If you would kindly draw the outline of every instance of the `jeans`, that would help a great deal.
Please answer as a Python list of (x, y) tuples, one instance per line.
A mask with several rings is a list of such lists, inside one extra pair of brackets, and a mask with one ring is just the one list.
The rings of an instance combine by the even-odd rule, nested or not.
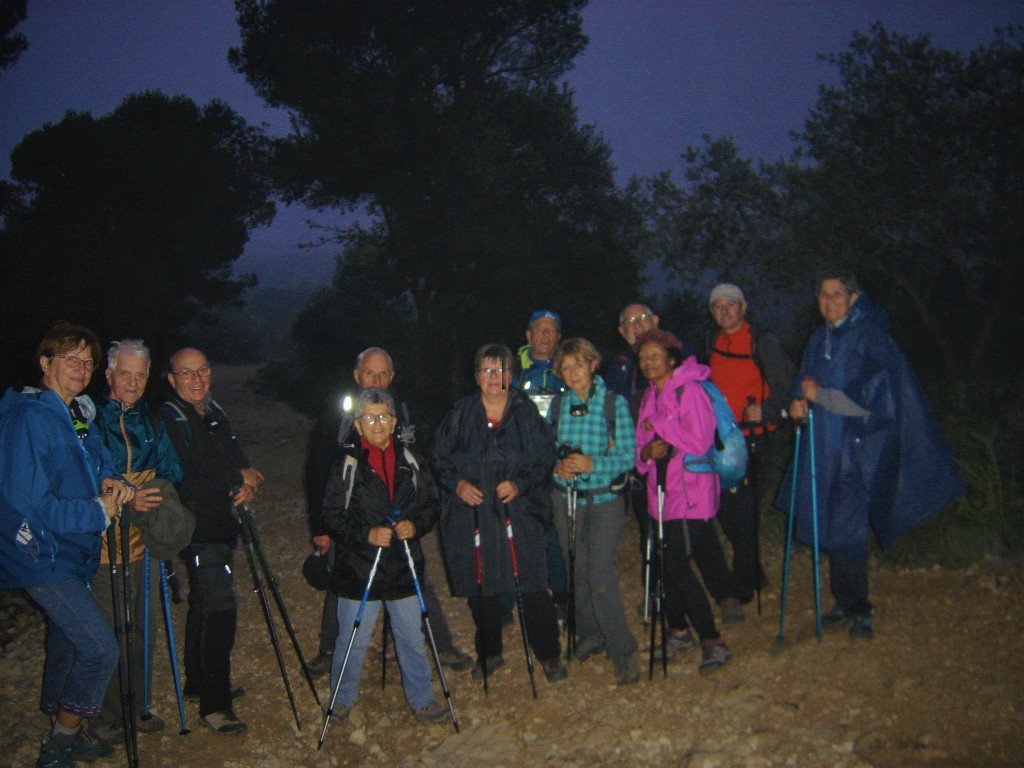
[[(400, 667), (403, 690), (407, 702), (412, 709), (421, 709), (434, 703), (435, 699), (431, 685), (431, 674), (424, 646), (419, 601), (415, 595), (404, 599), (383, 602), (389, 615), (396, 653)], [(362, 618), (356, 631), (335, 703), (350, 708), (357, 699), (363, 659), (370, 642), (382, 601), (366, 601)], [(360, 606), (360, 600), (338, 598), (338, 623), (341, 630), (334, 651), (331, 669), (331, 683), (332, 695), (339, 678), (351, 635)]]
[(47, 714), (54, 715), (60, 710), (92, 719), (99, 713), (103, 696), (118, 661), (119, 651), (118, 644), (99, 609), (88, 586), (83, 581), (70, 580), (48, 584), (27, 586), (25, 590), (30, 598), (40, 606), (47, 616), (46, 650), (40, 707)]
[(552, 495), (555, 522), (566, 563), (574, 559), (574, 577), (573, 581), (576, 629), (580, 637), (603, 641), (609, 658), (619, 658), (634, 654), (638, 644), (628, 626), (615, 564), (618, 545), (625, 523), (624, 498), (618, 498), (598, 504), (587, 503), (581, 495), (578, 500), (576, 515), (574, 558), (569, 558), (569, 550), (567, 497), (556, 490)]

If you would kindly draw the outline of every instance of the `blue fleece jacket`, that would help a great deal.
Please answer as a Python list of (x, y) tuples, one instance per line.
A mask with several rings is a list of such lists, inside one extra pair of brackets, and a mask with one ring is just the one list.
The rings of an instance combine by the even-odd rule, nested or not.
[[(98, 497), (102, 480), (117, 474), (108, 451), (93, 428), (84, 439), (77, 437), (69, 410), (52, 390), (17, 392), (9, 389), (0, 402), (0, 590), (74, 579), (90, 582), (97, 569), (102, 536), (107, 518)], [(90, 399), (82, 396), (79, 400), (87, 417), (96, 411)]]

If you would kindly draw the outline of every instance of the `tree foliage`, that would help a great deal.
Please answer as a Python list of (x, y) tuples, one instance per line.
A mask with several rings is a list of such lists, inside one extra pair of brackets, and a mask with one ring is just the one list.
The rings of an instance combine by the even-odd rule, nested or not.
[(27, 0), (0, 0), (0, 70), (5, 69), (13, 64), (17, 59), (28, 47), (27, 41), (23, 35), (13, 31), (18, 24), (26, 19), (27, 9)]
[(263, 172), (263, 136), (217, 100), (201, 108), (185, 97), (148, 92), (128, 97), (114, 112), (102, 117), (70, 112), (59, 122), (28, 134), (12, 152), (12, 178), (17, 195), (6, 210), (0, 244), (5, 254), (5, 301), (0, 309), (6, 327), (18, 329), (19, 337), (4, 340), (15, 348), (31, 349), (50, 323), (64, 318), (88, 325), (104, 338), (119, 335), (143, 336), (157, 349), (163, 348), (202, 307), (233, 302), (253, 278), (232, 279), (230, 265), (242, 253), (250, 227), (271, 221), (274, 211)]
[(580, 126), (570, 92), (554, 83), (585, 44), (578, 12), (583, 0), (555, 2), (535, 0), (466, 3), (455, 0), (409, 0), (405, 3), (238, 1), (242, 43), (230, 57), (268, 103), (293, 109), (295, 131), (276, 153), (278, 178), (287, 195), (315, 206), (365, 206), (373, 218), (374, 260), (365, 267), (386, 274), (410, 301), (414, 335), (413, 375), (433, 385), (433, 393), (446, 403), (465, 386), (472, 348), (486, 340), (520, 340), (527, 315), (541, 305), (559, 310), (575, 334), (613, 325), (607, 318), (637, 290), (637, 266), (630, 254), (637, 223), (629, 203), (615, 190), (607, 146), (591, 129)]
[(1020, 26), (998, 31), (994, 42), (965, 55), (936, 47), (927, 36), (909, 38), (876, 25), (867, 33), (856, 33), (847, 51), (823, 57), (838, 68), (840, 84), (821, 88), (818, 102), (797, 138), (801, 144), (790, 160), (770, 165), (743, 159), (730, 139), (706, 139), (705, 147), (687, 149), (684, 183), (678, 184), (666, 173), (635, 189), (645, 204), (653, 243), (649, 255), (686, 281), (707, 281), (707, 272), (786, 297), (807, 293), (815, 267), (823, 260), (844, 262), (858, 272), (878, 303), (891, 313), (894, 329), (924, 372), (933, 376), (978, 375), (999, 359), (1000, 329), (1024, 330), (1015, 298), (1021, 289), (1024, 240), (1024, 61)]

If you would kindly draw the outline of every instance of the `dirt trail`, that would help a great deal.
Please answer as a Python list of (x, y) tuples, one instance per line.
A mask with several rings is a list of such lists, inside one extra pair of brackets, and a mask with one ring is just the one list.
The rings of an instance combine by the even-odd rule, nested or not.
[[(381, 691), (379, 641), (366, 660), (360, 698), (348, 719), (332, 723), (323, 751), (315, 750), (322, 716), (300, 672), (282, 626), (278, 627), (303, 727), (297, 730), (247, 569), (239, 559), (240, 627), (233, 657), (234, 681), (248, 691), (235, 709), (251, 730), (243, 737), (220, 737), (200, 726), (195, 703), (185, 703), (190, 735), (180, 736), (165, 643), (157, 640), (152, 707), (169, 725), (162, 733), (139, 736), (141, 765), (179, 768), (397, 765), (413, 767), (524, 766), (818, 766), (895, 768), (899, 766), (1018, 766), (1024, 764), (1024, 621), (1021, 614), (1024, 574), (1019, 566), (992, 561), (967, 570), (881, 568), (871, 573), (876, 612), (876, 639), (853, 642), (843, 632), (815, 640), (809, 555), (796, 553), (784, 644), (777, 642), (781, 549), (777, 541), (764, 542), (764, 559), (774, 584), (763, 593), (763, 616), (749, 606), (745, 623), (720, 628), (735, 657), (725, 668), (707, 677), (698, 675), (695, 651), (679, 656), (669, 666), (668, 677), (617, 688), (609, 661), (599, 657), (571, 666), (569, 680), (549, 686), (538, 671), (538, 699), (532, 700), (517, 628), (505, 629), (505, 666), (491, 677), (488, 697), (467, 672), (447, 674), (462, 733), (456, 735), (449, 723), (426, 725), (415, 722), (403, 702), (396, 663), (390, 660), (388, 686)], [(268, 480), (255, 505), (261, 534), (306, 657), (314, 656), (322, 596), (307, 585), (298, 571), (307, 550), (300, 472), (309, 422), (285, 406), (250, 394), (244, 386), (252, 368), (217, 368), (214, 389), (254, 465), (265, 471)], [(11, 608), (14, 638), (0, 655), (0, 765), (32, 766), (46, 721), (37, 709), (44, 631), (37, 614)], [(630, 524), (619, 548), (618, 568), (628, 606), (636, 606), (642, 595), (635, 527)], [(457, 642), (467, 650), (472, 644), (472, 623), (464, 601), (447, 598), (445, 608)], [(434, 535), (427, 538), (428, 566), (436, 584), (444, 583)], [(184, 604), (173, 607), (179, 644), (184, 633)], [(114, 757), (96, 766), (124, 764), (123, 748)], [(635, 617), (633, 630), (645, 645), (646, 632)], [(327, 700), (327, 681), (318, 680), (321, 699)]]

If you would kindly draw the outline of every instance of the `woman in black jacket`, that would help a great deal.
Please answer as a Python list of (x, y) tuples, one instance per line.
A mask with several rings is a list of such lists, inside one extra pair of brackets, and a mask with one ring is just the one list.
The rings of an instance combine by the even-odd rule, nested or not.
[(336, 688), (350, 638), (368, 583), (369, 593), (336, 698), (335, 714), (346, 714), (357, 698), (363, 657), (369, 644), (381, 602), (386, 605), (395, 642), (405, 696), (417, 720), (438, 721), (447, 716), (447, 709), (435, 700), (420, 627), (422, 615), (405, 547), (409, 546), (418, 576), (423, 573), (424, 559), (419, 540), (438, 520), (437, 490), (427, 474), (420, 472), (416, 458), (405, 448), (396, 450), (393, 434), (396, 424), (393, 399), (385, 389), (371, 388), (358, 393), (355, 406), (355, 425), (360, 438), (354, 449), (355, 462), (338, 461), (329, 476), (322, 509), (324, 529), (335, 539), (337, 551), (331, 589), (338, 595), (338, 618), (341, 631), (334, 652), (331, 673), (332, 691)]
[[(489, 344), (478, 349), (474, 361), (475, 377), (481, 392), (458, 400), (435, 432), (431, 463), (442, 492), (441, 534), (453, 595), (467, 597), (476, 627), (477, 662), (472, 675), (480, 680), (486, 667), (488, 674), (503, 664), (500, 595), (515, 593), (509, 543), (504, 522), (506, 512), (511, 522), (529, 639), (550, 683), (567, 677), (561, 656), (555, 607), (547, 590), (546, 529), (551, 525), (550, 494), (552, 472), (557, 458), (553, 433), (532, 403), (510, 384), (513, 363), (512, 352), (503, 345)], [(479, 552), (474, 544), (476, 526), (480, 533)]]

